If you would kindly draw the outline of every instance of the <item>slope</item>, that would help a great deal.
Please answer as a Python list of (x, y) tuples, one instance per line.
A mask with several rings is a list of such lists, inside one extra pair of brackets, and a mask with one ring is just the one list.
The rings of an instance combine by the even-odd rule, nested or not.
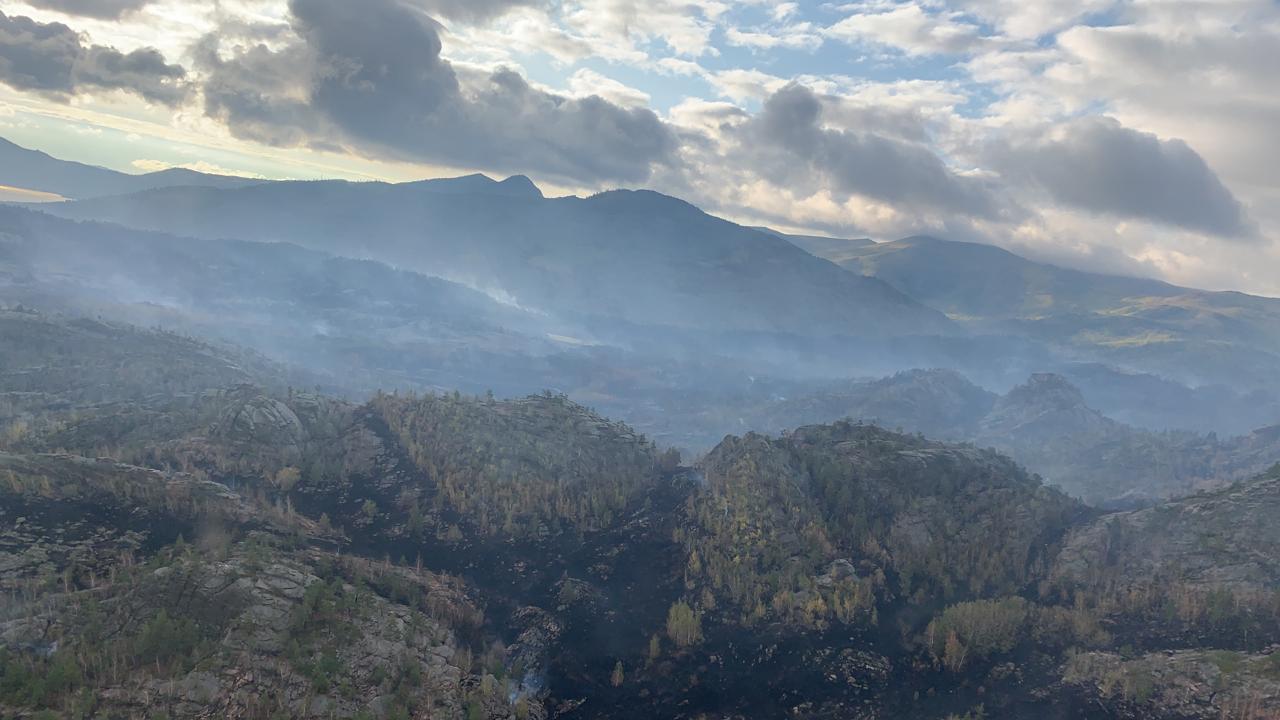
[(165, 187), (184, 186), (200, 186), (226, 188), (243, 187), (265, 181), (203, 173), (181, 168), (175, 168), (139, 175), (132, 175), (95, 166), (54, 158), (43, 152), (25, 149), (0, 137), (0, 186), (4, 186), (59, 195), (66, 198), (85, 198), (124, 194)]
[(229, 191), (200, 188), (172, 188), (116, 198), (47, 206), (48, 211), (67, 217), (108, 220), (131, 226), (205, 238), (288, 241), (339, 255), (375, 258), (399, 267), (433, 273), (476, 285), (526, 306), (570, 317), (595, 318), (599, 333), (626, 331), (624, 325), (656, 325), (727, 332), (759, 332), (807, 336), (936, 334), (954, 331), (947, 320), (877, 280), (854, 277), (770, 234), (744, 228), (710, 216), (681, 201), (650, 192), (608, 192), (588, 198), (543, 198), (529, 185), (524, 193), (512, 193), (507, 183), (470, 181), (471, 191), (461, 192), (457, 180), (389, 185), (378, 183), (277, 183)]
[(1153, 280), (1078, 271), (1034, 262), (990, 245), (948, 241), (927, 237), (915, 237), (893, 242), (868, 245), (852, 243), (842, 250), (841, 265), (854, 273), (881, 278), (909, 296), (976, 327), (1033, 338), (1125, 368), (1136, 368), (1196, 385), (1219, 383), (1235, 387), (1264, 388), (1280, 368), (1280, 300), (1230, 292), (1213, 292), (1184, 288)]

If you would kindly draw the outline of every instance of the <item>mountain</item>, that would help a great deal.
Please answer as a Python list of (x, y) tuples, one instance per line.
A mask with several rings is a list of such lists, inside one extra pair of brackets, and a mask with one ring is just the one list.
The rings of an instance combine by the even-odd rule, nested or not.
[[(357, 716), (373, 706), (392, 716), (416, 712), (447, 717), (508, 717), (529, 702), (518, 688), (511, 694), (484, 678), (507, 670), (507, 653), (471, 655), (472, 644), (500, 643), (484, 627), (484, 612), (468, 597), (472, 591), (457, 580), (411, 567), (390, 566), (333, 552), (334, 532), (298, 514), (241, 498), (221, 484), (191, 476), (63, 455), (0, 455), (0, 559), (0, 587), (10, 599), (0, 617), (0, 709), (37, 708), (62, 717), (201, 716), (258, 716), (268, 712), (295, 717)], [(509, 658), (522, 657), (517, 643)]]
[[(732, 225), (673, 198), (646, 192), (610, 192), (587, 198), (547, 198), (525, 177), (501, 181), (475, 176), (410, 183), (282, 182), (230, 190), (182, 187), (42, 207), (63, 217), (104, 220), (207, 241), (226, 238), (295, 244), (338, 257), (364, 258), (466, 285), (510, 306), (547, 317), (563, 329), (550, 332), (580, 346), (638, 352), (686, 371), (704, 360), (733, 370), (720, 376), (786, 381), (881, 376), (912, 367), (949, 367), (991, 388), (1007, 389), (1036, 371), (1064, 374), (1085, 391), (1091, 406), (1139, 427), (1236, 434), (1280, 420), (1280, 401), (1271, 382), (1280, 369), (1280, 300), (1180, 288), (1155, 281), (1072, 271), (1029, 261), (991, 246), (918, 238), (891, 243), (798, 236)], [(680, 400), (673, 395), (658, 408), (615, 402), (619, 396), (594, 390), (575, 397), (600, 399), (609, 409), (658, 431)], [(571, 391), (586, 384), (557, 380), (544, 385)], [(853, 270), (843, 274), (802, 247)], [(663, 436), (678, 438), (681, 428), (663, 429)]]
[(892, 428), (900, 428), (938, 438), (955, 439), (971, 437), (976, 433), (979, 421), (990, 412), (998, 396), (976, 385), (953, 370), (910, 370), (877, 380), (851, 381), (834, 384), (790, 398), (775, 401), (751, 412), (743, 422), (763, 431), (779, 431), (808, 424), (826, 422), (848, 417)]
[(1280, 460), (1280, 428), (1266, 427), (1245, 435), (1225, 439), (1186, 432), (1152, 432), (1118, 423), (1088, 406), (1079, 390), (1058, 375), (1040, 374), (1001, 398), (982, 423), (974, 442), (1005, 450), (1055, 483), (1093, 503), (1107, 505), (1179, 496), (1204, 487), (1215, 487), (1259, 473)]
[[(225, 374), (228, 354), (161, 334), (108, 326), (80, 336), (80, 321), (25, 314), (19, 320), (69, 340), (18, 350), (94, 371), (0, 376), (7, 397), (27, 396), (28, 431), (0, 435), (0, 639), (0, 712), (8, 716), (237, 716), (483, 718), (869, 718), (1209, 718), (1253, 706), (1257, 718), (1280, 707), (1271, 648), (1280, 638), (1276, 575), (1267, 555), (1276, 474), (1131, 513), (1100, 514), (1065, 496), (998, 453), (849, 422), (802, 427), (781, 436), (730, 436), (690, 467), (625, 426), (553, 394), (508, 400), (447, 394), (378, 394), (360, 403), (252, 381), (253, 371)], [(189, 382), (139, 394), (128, 359), (168, 346), (187, 359)], [(1055, 380), (1043, 378), (998, 404), (1001, 418), (1023, 418), (1020, 408), (1072, 409), (1076, 398)], [(92, 392), (115, 375), (124, 389), (109, 399)], [(1177, 692), (1197, 681), (1213, 683), (1214, 694)]]
[(1061, 375), (1040, 372), (1003, 395), (992, 394), (950, 370), (914, 370), (877, 380), (838, 383), (739, 409), (745, 425), (776, 433), (794, 426), (846, 418), (999, 449), (1065, 491), (1096, 505), (1147, 503), (1250, 477), (1280, 461), (1280, 427), (1270, 426), (1227, 438), (1184, 431), (1153, 431), (1120, 423), (1091, 407), (1079, 389)]
[[(169, 332), (140, 329), (132, 326), (81, 317), (52, 316), (20, 308), (15, 310), (0, 310), (0, 335), (5, 341), (0, 350), (0, 381), (9, 393), (43, 397), (41, 401), (56, 406), (136, 400), (159, 394), (189, 392), (218, 386), (251, 383), (284, 388), (290, 372), (255, 353), (233, 346), (218, 346)], [(55, 396), (46, 395), (51, 387), (59, 390)]]
[(772, 234), (793, 244), (812, 254), (840, 264), (875, 244), (872, 239), (854, 239), (834, 238), (822, 236), (789, 234), (763, 227), (758, 227), (754, 229)]
[(1229, 292), (1212, 292), (1183, 288), (1154, 280), (1084, 272), (1031, 261), (991, 245), (948, 241), (929, 237), (914, 237), (894, 242), (868, 244), (854, 241), (820, 253), (859, 275), (880, 278), (911, 297), (971, 327), (1029, 337), (1116, 367), (1152, 373), (1193, 385), (1218, 384), (1247, 389), (1266, 388), (1280, 367), (1280, 300)]
[[(156, 327), (253, 349), (290, 369), (300, 387), (319, 385), (338, 395), (364, 397), (378, 389), (492, 391), (505, 396), (529, 394), (550, 388), (632, 422), (646, 433), (681, 441), (688, 435), (684, 413), (694, 404), (716, 407), (723, 399), (766, 393), (785, 382), (761, 376), (759, 358), (734, 356), (734, 344), (706, 331), (701, 339), (667, 329), (627, 330), (628, 346), (601, 343), (584, 323), (567, 321), (451, 281), (366, 260), (344, 258), (290, 244), (190, 239), (99, 223), (79, 223), (20, 208), (0, 207), (0, 282), (6, 304), (71, 315), (91, 315), (112, 323)], [(491, 187), (492, 180), (468, 180)]]
[(175, 237), (100, 224), (71, 222), (19, 208), (0, 207), (0, 276), (8, 302), (71, 313), (92, 313), (140, 325), (158, 325), (254, 348), (282, 362), (307, 368), (327, 386), (364, 393), (380, 387), (461, 387), (477, 391), (512, 387), (525, 392), (559, 384), (539, 377), (536, 366), (521, 375), (510, 368), (568, 347), (548, 335), (573, 336), (579, 331), (458, 284), (369, 261), (340, 258), (288, 244), (229, 241), (192, 242)]
[(1173, 582), (1202, 589), (1228, 587), (1240, 591), (1269, 592), (1280, 585), (1280, 569), (1273, 560), (1280, 555), (1280, 535), (1273, 521), (1280, 509), (1280, 465), (1253, 479), (1234, 483), (1227, 487), (1171, 501), (1153, 508), (1109, 515), (1072, 532), (1054, 571), (1058, 582), (1101, 584), (1117, 589)]
[[(1064, 667), (1064, 681), (1125, 717), (1268, 717), (1280, 710), (1280, 652), (1272, 642), (1276, 619), (1274, 611), (1280, 579), (1275, 560), (1278, 551), (1274, 517), (1280, 509), (1280, 466), (1257, 478), (1135, 512), (1106, 515), (1071, 531), (1050, 573), (1050, 584), (1063, 594), (1075, 594), (1079, 603), (1104, 609), (1112, 626), (1126, 629), (1130, 651), (1099, 649), (1072, 657)], [(1213, 687), (1211, 695), (1187, 691), (1191, 687)]]
[(273, 183), (235, 190), (168, 188), (128, 196), (46, 206), (46, 211), (74, 219), (94, 219), (199, 238), (285, 241), (337, 255), (375, 259), (401, 268), (434, 274), (477, 287), (522, 306), (588, 324), (601, 341), (640, 342), (634, 327), (669, 327), (682, 331), (821, 337), (928, 335), (954, 333), (953, 324), (878, 280), (854, 276), (776, 237), (715, 218), (682, 201), (650, 192), (613, 191), (586, 198), (544, 198), (522, 178), (499, 183), (475, 178), (402, 184), (323, 182)]
[(0, 186), (55, 194), (64, 198), (76, 199), (125, 194), (160, 188), (180, 186), (201, 186), (219, 188), (233, 188), (251, 186), (265, 181), (203, 173), (181, 168), (174, 168), (138, 175), (127, 174), (100, 167), (54, 158), (43, 152), (25, 149), (0, 137)]

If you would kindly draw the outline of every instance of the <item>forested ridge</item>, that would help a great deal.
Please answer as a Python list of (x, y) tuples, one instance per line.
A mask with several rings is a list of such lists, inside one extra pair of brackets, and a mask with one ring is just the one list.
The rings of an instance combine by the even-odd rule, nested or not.
[[(1070, 717), (1265, 718), (1279, 706), (1280, 576), (1272, 562), (1280, 471), (1128, 513), (1102, 512), (1066, 496), (997, 452), (848, 421), (726, 438), (702, 458), (685, 458), (554, 392), (514, 400), (452, 393), (381, 393), (357, 403), (294, 387), (271, 366), (164, 333), (24, 315), (15, 327), (66, 351), (26, 359), (0, 410), (0, 586), (7, 600), (0, 621), (0, 707), (11, 716), (131, 717), (160, 708), (168, 716), (566, 718), (667, 717)], [(192, 369), (159, 388), (136, 379), (132, 357), (180, 357)], [(1203, 681), (1216, 689), (1208, 702), (1178, 690)]]

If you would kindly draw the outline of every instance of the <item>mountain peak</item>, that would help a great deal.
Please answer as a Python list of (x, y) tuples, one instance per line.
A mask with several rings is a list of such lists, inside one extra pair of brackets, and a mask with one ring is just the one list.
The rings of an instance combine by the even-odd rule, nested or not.
[(469, 175), (451, 178), (437, 178), (408, 183), (407, 186), (423, 189), (433, 193), (452, 194), (480, 194), (498, 196), (532, 198), (541, 199), (543, 195), (530, 179), (522, 175), (513, 176), (502, 181), (498, 181), (484, 174), (476, 173)]
[(1026, 441), (1080, 433), (1096, 434), (1107, 432), (1114, 424), (1087, 405), (1082, 392), (1063, 377), (1052, 373), (1036, 373), (1027, 382), (1014, 388), (1006, 395), (998, 399), (992, 412), (983, 421), (984, 431), (989, 436), (1016, 437)]
[(587, 200), (594, 205), (616, 211), (637, 211), (649, 214), (666, 213), (684, 215), (692, 214), (707, 215), (701, 209), (688, 202), (672, 196), (650, 190), (615, 189), (601, 192), (591, 196)]
[(1087, 406), (1082, 392), (1064, 377), (1055, 373), (1036, 373), (1031, 375), (1027, 382), (1014, 388), (1006, 397), (1007, 403), (1038, 406), (1047, 409), (1066, 409)]
[(502, 194), (519, 197), (524, 197), (543, 198), (544, 194), (542, 192), (530, 178), (524, 175), (514, 175), (496, 184), (503, 191)]

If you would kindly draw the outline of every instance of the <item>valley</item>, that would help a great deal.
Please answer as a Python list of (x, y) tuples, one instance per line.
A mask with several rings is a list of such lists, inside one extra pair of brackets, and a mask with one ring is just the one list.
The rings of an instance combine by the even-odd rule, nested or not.
[(734, 224), (649, 191), (549, 199), (527, 179), (474, 176), (417, 183), (265, 182), (169, 174), (120, 177), (23, 154), (22, 184), (75, 199), (49, 205), (0, 205), (0, 713), (7, 717), (486, 718), (1135, 718), (1262, 720), (1280, 713), (1280, 587), (1271, 521), (1280, 510), (1277, 301), (1059, 269), (992, 248), (918, 238), (889, 243), (787, 235)]

